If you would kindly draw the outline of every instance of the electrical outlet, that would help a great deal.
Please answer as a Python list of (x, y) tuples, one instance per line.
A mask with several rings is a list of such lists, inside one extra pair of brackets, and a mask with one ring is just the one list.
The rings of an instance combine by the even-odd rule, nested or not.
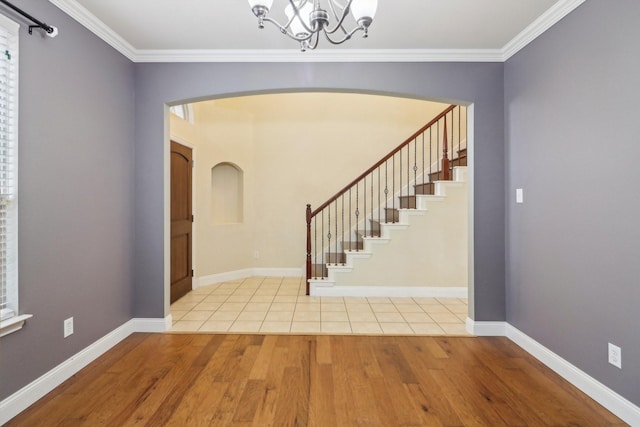
[(69, 319), (64, 320), (64, 338), (66, 338), (74, 333), (73, 317), (67, 318)]
[(608, 362), (613, 365), (621, 369), (621, 348), (613, 344), (609, 343), (608, 344)]

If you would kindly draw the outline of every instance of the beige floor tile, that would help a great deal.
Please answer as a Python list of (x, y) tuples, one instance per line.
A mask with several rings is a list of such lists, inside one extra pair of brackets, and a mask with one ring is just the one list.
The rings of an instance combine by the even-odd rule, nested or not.
[(321, 303), (322, 297), (312, 296), (306, 296), (302, 297), (298, 297), (298, 303)]
[(233, 294), (234, 290), (232, 289), (215, 289), (210, 295), (210, 296), (215, 295), (220, 295), (218, 296), (225, 295), (229, 296)]
[(381, 312), (379, 313), (375, 313), (376, 316), (378, 320), (378, 322), (384, 322), (388, 323), (395, 322), (403, 323), (407, 321), (404, 318), (400, 313), (395, 313)]
[(448, 310), (455, 314), (466, 314), (468, 311), (468, 306), (463, 304), (459, 304), (455, 305), (447, 304), (446, 307)]
[(242, 303), (227, 302), (223, 304), (219, 307), (218, 311), (240, 311), (247, 305), (246, 303)]
[(209, 320), (202, 325), (198, 330), (202, 332), (227, 332), (234, 321), (215, 321)]
[(277, 292), (277, 290), (263, 289), (258, 289), (254, 294), (254, 296), (275, 296)]
[(294, 302), (294, 304), (297, 300), (297, 296), (283, 296), (277, 295), (276, 297), (275, 295), (273, 302), (276, 303), (289, 303)]
[(321, 304), (317, 303), (298, 302), (296, 305), (295, 311), (317, 311), (319, 312), (321, 308)]
[(202, 302), (195, 306), (193, 309), (198, 311), (202, 310), (206, 310), (211, 311), (216, 310), (220, 307), (222, 303), (221, 303)]
[(259, 332), (272, 333), (277, 333), (290, 332), (291, 322), (271, 321), (265, 321), (262, 325)]
[(324, 312), (346, 312), (346, 307), (344, 304), (340, 303), (324, 303), (324, 301), (321, 305), (321, 311)]
[(466, 323), (467, 317), (468, 319), (468, 314), (456, 314), (456, 315), (462, 322)]
[(269, 303), (273, 302), (274, 296), (270, 296), (254, 295), (250, 300), (249, 302), (256, 303)]
[(424, 311), (419, 305), (415, 304), (397, 304), (396, 307), (400, 313), (424, 313)]
[(299, 292), (297, 289), (290, 290), (288, 289), (281, 289), (277, 291), (277, 296), (293, 296), (297, 297)]
[(236, 294), (229, 296), (229, 298), (225, 301), (228, 303), (236, 303), (241, 302), (245, 303), (250, 301), (251, 297), (250, 295), (237, 295)]
[(233, 294), (235, 296), (251, 296), (255, 293), (255, 289), (250, 289), (238, 288), (240, 289), (236, 289)]
[(435, 320), (436, 322), (440, 324), (445, 323), (457, 323), (459, 324), (463, 322), (454, 314), (450, 313), (429, 313), (429, 316)]
[(401, 313), (405, 320), (410, 323), (436, 323), (428, 314), (424, 313)]
[(383, 303), (390, 304), (391, 302), (390, 298), (384, 297), (368, 297), (367, 299), (370, 304), (379, 304)]
[(351, 324), (352, 332), (358, 334), (379, 334), (383, 332), (378, 322), (353, 322), (352, 320)]
[(413, 300), (417, 303), (421, 305), (435, 305), (439, 305), (439, 301), (435, 298), (429, 297), (414, 297)]
[(202, 302), (206, 297), (206, 295), (200, 294), (194, 294), (188, 293), (188, 294), (179, 299), (176, 303), (188, 303), (197, 302), (195, 303)]
[(228, 296), (226, 295), (208, 295), (203, 301), (203, 302), (212, 303), (220, 302), (224, 302), (227, 300)]
[(207, 295), (217, 288), (217, 285), (207, 285), (209, 286), (205, 286), (193, 289), (191, 292), (193, 294)]
[(344, 297), (344, 301), (346, 305), (353, 304), (368, 304), (368, 301), (366, 297)]
[(176, 310), (185, 311), (189, 311), (193, 309), (198, 303), (194, 302), (177, 302), (173, 304), (172, 304), (170, 308)]
[(469, 335), (466, 329), (464, 324), (458, 324), (440, 323), (439, 325), (447, 334), (460, 335)]
[(395, 305), (402, 304), (400, 305), (409, 304), (415, 304), (414, 300), (412, 298), (408, 297), (391, 297), (390, 299), (392, 303), (397, 304)]
[(425, 312), (429, 314), (434, 313), (450, 313), (448, 309), (443, 305), (437, 304), (422, 304), (421, 307)]
[(353, 323), (354, 322), (377, 322), (377, 318), (373, 312), (355, 312), (349, 311), (347, 312), (349, 320)]
[[(268, 313), (265, 311), (242, 311), (238, 316), (236, 320), (239, 321), (263, 321)], [(259, 328), (255, 330), (256, 332)]]
[(321, 322), (312, 322), (314, 321), (308, 322), (306, 321), (302, 322), (298, 322), (294, 321), (291, 325), (290, 332), (295, 333), (321, 333)]
[(410, 323), (409, 325), (416, 334), (433, 335), (441, 335), (445, 333), (443, 329), (437, 324), (433, 323)]
[(239, 315), (240, 313), (241, 312), (233, 311), (215, 311), (208, 320), (225, 321), (235, 321)]
[(172, 319), (174, 322), (181, 319), (185, 314), (189, 312), (190, 311), (184, 310), (174, 310), (172, 307), (171, 311)]
[(266, 316), (265, 318), (265, 322), (277, 322), (284, 321), (291, 322), (293, 318), (294, 312), (292, 311), (269, 311)]
[(379, 322), (384, 334), (406, 334), (413, 335), (414, 331), (411, 329), (407, 323), (393, 323)]
[(321, 321), (321, 332), (326, 333), (351, 333), (352, 331), (351, 327), (349, 322), (327, 322)]
[(171, 328), (170, 331), (174, 332), (178, 331), (182, 332), (195, 331), (204, 323), (204, 320), (193, 320), (189, 321), (181, 320), (174, 323)]
[(320, 315), (320, 311), (296, 311), (293, 318), (293, 322), (319, 322), (321, 319)]
[(245, 311), (267, 311), (270, 309), (271, 303), (265, 302), (267, 303), (250, 302), (245, 305), (244, 310)]
[(327, 321), (332, 322), (348, 322), (349, 318), (346, 312), (321, 312), (321, 321), (323, 322)]
[(370, 305), (367, 303), (361, 304), (363, 303), (360, 303), (356, 304), (346, 304), (347, 311), (351, 313), (352, 312), (365, 312), (372, 313), (372, 309)]
[(342, 297), (320, 297), (323, 304), (326, 303), (332, 304), (339, 303), (344, 304), (344, 298)]
[(377, 313), (387, 312), (388, 313), (396, 313), (399, 311), (398, 310), (394, 304), (388, 303), (370, 303), (371, 307), (374, 312)]
[(204, 321), (209, 319), (213, 313), (213, 311), (190, 311), (183, 316), (181, 320), (186, 321), (197, 321), (201, 320)]
[(231, 326), (227, 332), (243, 332), (248, 333), (255, 332), (259, 331), (259, 330), (262, 325), (262, 321), (244, 321), (236, 320)]
[(293, 312), (295, 309), (296, 303), (284, 303), (280, 302), (282, 303), (272, 303), (270, 308), (269, 311), (274, 312), (280, 311), (289, 312)]
[(459, 298), (437, 298), (438, 302), (444, 305), (451, 304), (455, 304), (459, 302), (458, 299)]
[(468, 299), (466, 298), (458, 298), (458, 300), (462, 303), (466, 305), (468, 305)]

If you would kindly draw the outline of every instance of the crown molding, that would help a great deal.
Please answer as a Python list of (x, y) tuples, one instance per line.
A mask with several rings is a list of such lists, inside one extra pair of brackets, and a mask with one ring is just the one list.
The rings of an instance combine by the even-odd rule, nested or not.
[(383, 50), (369, 49), (356, 50), (346, 49), (323, 49), (302, 53), (295, 49), (270, 50), (266, 49), (250, 49), (236, 50), (226, 49), (212, 50), (136, 49), (123, 38), (75, 0), (49, 0), (49, 1), (133, 62), (139, 63), (162, 62), (373, 62), (504, 62), (584, 2), (586, 0), (560, 0), (501, 49), (387, 49)]
[(105, 24), (85, 8), (74, 0), (48, 0), (53, 4), (68, 15), (115, 49), (133, 62), (136, 62), (137, 50), (129, 43), (117, 33)]
[(506, 62), (510, 57), (514, 55), (535, 39), (570, 13), (587, 0), (560, 0), (537, 19), (527, 27), (502, 48), (503, 62)]
[(502, 52), (498, 50), (452, 50), (390, 49), (386, 50), (364, 49), (360, 50), (348, 49), (321, 49), (302, 53), (295, 49), (270, 50), (266, 49), (256, 50), (141, 50), (137, 51), (136, 62), (502, 62)]

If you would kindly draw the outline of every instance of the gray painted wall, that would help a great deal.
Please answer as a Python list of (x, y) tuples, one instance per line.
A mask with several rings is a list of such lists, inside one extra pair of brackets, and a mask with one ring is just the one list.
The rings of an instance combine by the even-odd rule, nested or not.
[[(48, 2), (40, 0), (22, 0), (18, 5), (38, 18), (59, 28), (60, 35), (53, 39), (27, 34), (27, 22), (21, 20), (19, 91), (19, 264), (21, 312), (35, 315), (20, 332), (0, 338), (0, 400), (8, 396), (132, 318), (132, 276), (133, 196), (134, 68), (130, 62)], [(63, 340), (63, 320), (73, 315), (75, 321), (75, 334)]]
[[(397, 64), (329, 63), (278, 63), (203, 64), (136, 64), (135, 261), (135, 280), (134, 315), (138, 317), (163, 317), (167, 311), (164, 302), (164, 223), (163, 160), (168, 150), (165, 139), (164, 103), (230, 96), (243, 93), (274, 92), (309, 90), (338, 90), (383, 93), (453, 102), (475, 103), (475, 271), (475, 320), (505, 320), (504, 269), (504, 192), (505, 178), (504, 159), (503, 64), (447, 63)], [(304, 206), (300, 206), (302, 227)]]
[[(640, 302), (640, 190), (638, 103), (640, 96), (640, 3), (636, 0), (601, 1), (591, 0), (584, 4), (505, 64), (505, 113), (508, 174), (507, 196), (507, 320), (514, 326), (636, 404), (640, 404), (640, 341), (638, 314)], [(607, 363), (607, 342), (622, 346), (622, 371)], [(524, 205), (515, 205), (515, 188), (524, 188)]]

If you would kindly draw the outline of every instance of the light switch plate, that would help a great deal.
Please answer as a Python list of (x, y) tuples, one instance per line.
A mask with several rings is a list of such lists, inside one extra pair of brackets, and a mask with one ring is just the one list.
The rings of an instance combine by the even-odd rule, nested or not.
[(516, 203), (520, 203), (519, 204), (523, 203), (523, 190), (522, 188), (518, 188), (517, 190), (516, 188)]

